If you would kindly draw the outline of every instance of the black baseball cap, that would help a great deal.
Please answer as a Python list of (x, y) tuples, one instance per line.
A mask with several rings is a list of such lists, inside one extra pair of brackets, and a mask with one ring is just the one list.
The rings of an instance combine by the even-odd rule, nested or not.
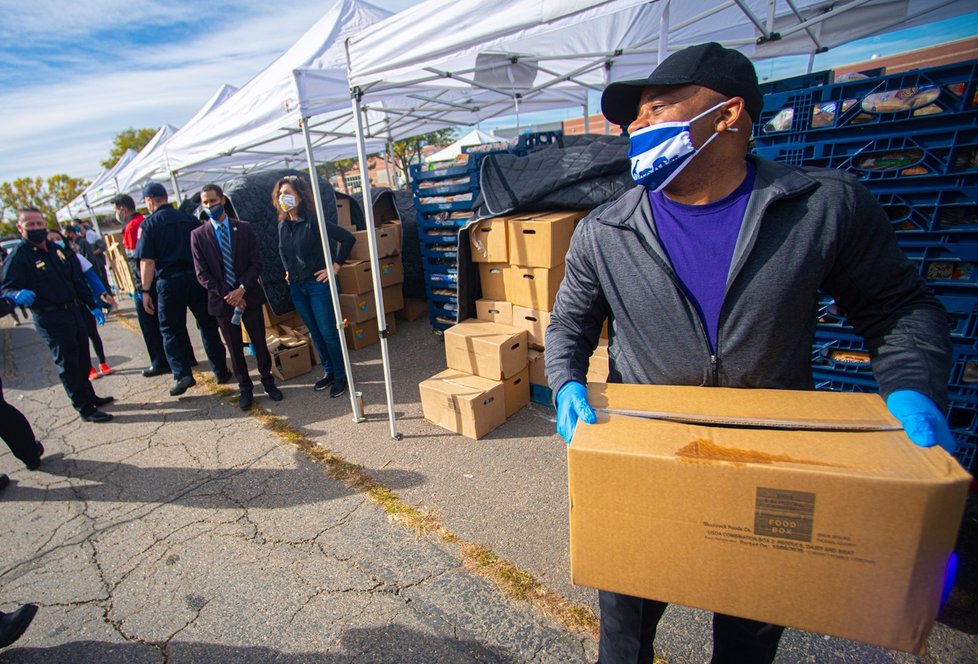
[(156, 198), (167, 197), (168, 195), (166, 190), (162, 184), (155, 182), (149, 182), (143, 186), (142, 192), (143, 198)]
[(602, 113), (611, 122), (626, 127), (636, 119), (642, 91), (645, 87), (696, 84), (710, 89), (729, 97), (740, 97), (744, 99), (746, 110), (752, 120), (758, 120), (763, 106), (763, 100), (754, 66), (748, 58), (736, 50), (728, 49), (714, 42), (689, 47), (674, 53), (661, 62), (647, 78), (612, 83), (602, 92), (601, 105)]

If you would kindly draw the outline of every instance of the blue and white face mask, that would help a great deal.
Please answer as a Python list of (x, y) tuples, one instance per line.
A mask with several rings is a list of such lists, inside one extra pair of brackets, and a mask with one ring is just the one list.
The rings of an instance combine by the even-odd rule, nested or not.
[[(720, 132), (716, 132), (698, 149), (693, 145), (690, 133), (690, 127), (692, 123), (723, 106), (723, 101), (696, 116), (688, 121), (666, 122), (648, 126), (634, 132), (629, 138), (629, 156), (632, 166), (631, 173), (634, 180), (649, 189), (658, 192), (666, 186), (688, 165), (695, 154), (705, 148)], [(736, 131), (735, 127), (727, 131)]]

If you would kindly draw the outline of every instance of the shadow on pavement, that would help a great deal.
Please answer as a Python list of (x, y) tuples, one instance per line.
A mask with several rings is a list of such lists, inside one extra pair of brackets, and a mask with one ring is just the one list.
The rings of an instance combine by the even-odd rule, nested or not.
[[(236, 506), (236, 501), (245, 500), (250, 507), (278, 509), (348, 497), (352, 493), (338, 482), (324, 482), (321, 467), (308, 464), (295, 468), (219, 468), (143, 467), (112, 461), (107, 462), (73, 458), (69, 459), (58, 453), (46, 457), (39, 472), (83, 481), (84, 484), (51, 488), (24, 486), (14, 481), (4, 490), (3, 500), (7, 502), (86, 501), (125, 503), (165, 503), (197, 508), (227, 508)], [(421, 485), (427, 479), (418, 472), (399, 469), (367, 470), (378, 482), (394, 490)], [(223, 493), (214, 483), (226, 485)], [(298, 458), (306, 457), (296, 452)]]
[(165, 661), (171, 664), (189, 663), (200, 664), (365, 664), (369, 663), (412, 664), (484, 662), (509, 663), (523, 661), (504, 649), (468, 640), (460, 640), (436, 636), (398, 625), (392, 625), (382, 628), (355, 628), (344, 631), (340, 638), (340, 652), (310, 652), (288, 653), (265, 647), (232, 646), (195, 642), (172, 642), (167, 646), (145, 643), (109, 643), (94, 641), (76, 641), (48, 648), (11, 648), (0, 656), (4, 662), (23, 664), (112, 664), (124, 662), (128, 664), (158, 664)]

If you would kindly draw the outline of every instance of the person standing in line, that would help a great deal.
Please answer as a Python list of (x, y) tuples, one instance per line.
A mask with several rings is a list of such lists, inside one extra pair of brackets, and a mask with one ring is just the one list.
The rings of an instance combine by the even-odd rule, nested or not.
[(107, 247), (105, 242), (101, 235), (95, 230), (94, 225), (90, 222), (83, 222), (83, 231), (85, 240), (92, 249), (92, 257), (91, 262), (106, 291), (111, 292), (111, 287), (108, 278), (106, 263), (106, 255)]
[[(218, 383), (225, 384), (232, 378), (227, 366), (225, 350), (215, 319), (207, 313), (207, 295), (196, 279), (191, 251), (190, 234), (200, 225), (196, 219), (168, 204), (168, 193), (160, 183), (150, 182), (143, 187), (144, 202), (151, 215), (142, 223), (136, 253), (140, 261), (140, 274), (143, 309), (152, 316), (158, 311), (165, 353), (176, 382), (170, 391), (171, 396), (178, 396), (197, 383), (192, 374), (193, 351), (186, 325), (188, 308), (195, 318), (203, 340), (204, 348)], [(158, 285), (156, 302), (150, 295), (154, 279)]]
[[(136, 252), (141, 226), (145, 217), (136, 210), (135, 202), (129, 195), (123, 194), (112, 200), (116, 220), (123, 225), (122, 238), (127, 261), (134, 287), (133, 299), (138, 322), (150, 361), (150, 366), (142, 370), (142, 375), (148, 378), (170, 373), (170, 367), (166, 357), (158, 316), (149, 313), (142, 305), (142, 287), (139, 264)], [(154, 302), (158, 299), (155, 281), (149, 288), (149, 296)]]
[[(23, 463), (30, 470), (36, 470), (40, 467), (44, 450), (43, 446), (37, 439), (29, 422), (21, 412), (4, 399), (2, 378), (0, 380), (0, 435), (14, 456)], [(14, 300), (5, 296), (0, 296), (0, 318), (14, 311), (16, 307)], [(0, 472), (0, 490), (10, 482), (6, 474)]]
[(240, 392), (239, 408), (247, 411), (253, 404), (253, 387), (244, 353), (241, 327), (242, 323), (252, 340), (258, 369), (265, 392), (274, 401), (281, 401), (284, 395), (275, 385), (270, 354), (265, 343), (265, 329), (262, 308), (265, 298), (258, 280), (262, 272), (256, 237), (250, 223), (230, 217), (225, 210), (227, 202), (221, 188), (215, 184), (207, 184), (201, 190), (201, 206), (208, 219), (191, 233), (191, 248), (197, 280), (206, 290), (208, 298), (208, 312), (215, 317), (230, 354), (232, 368), (237, 379)]
[(112, 415), (102, 412), (100, 408), (112, 402), (114, 397), (97, 397), (88, 376), (91, 368), (86, 327), (80, 307), (84, 305), (101, 325), (105, 318), (84, 279), (78, 262), (48, 240), (45, 220), (39, 209), (27, 207), (18, 211), (17, 226), (24, 239), (4, 265), (0, 293), (17, 304), (30, 307), (39, 333), (45, 340), (59, 369), (59, 377), (72, 404), (84, 421), (100, 423), (111, 421)]
[(330, 397), (338, 397), (346, 391), (347, 380), (328, 281), (336, 275), (356, 242), (355, 235), (335, 224), (326, 223), (327, 239), (331, 244), (333, 265), (326, 266), (310, 185), (300, 176), (285, 176), (275, 184), (272, 194), (273, 205), (278, 210), (279, 226), (279, 251), (293, 304), (309, 331), (322, 362), (323, 377), (314, 384), (315, 391), (330, 389)]
[[(814, 390), (810, 361), (820, 290), (835, 298), (869, 348), (875, 375), (887, 405), (915, 445), (955, 448), (943, 411), (952, 356), (945, 311), (899, 248), (891, 223), (871, 193), (850, 174), (835, 170), (791, 166), (748, 155), (749, 136), (764, 104), (753, 63), (740, 53), (710, 42), (671, 53), (646, 79), (612, 83), (602, 92), (601, 109), (607, 120), (628, 128), (634, 188), (590, 213), (575, 229), (545, 341), (546, 371), (557, 406), (557, 432), (571, 445), (578, 419), (593, 425), (597, 416), (587, 401), (586, 372), (605, 320), (609, 323), (610, 383)], [(652, 663), (656, 630), (666, 603), (600, 590), (600, 664)], [(714, 613), (712, 664), (770, 664), (775, 658), (783, 626)]]

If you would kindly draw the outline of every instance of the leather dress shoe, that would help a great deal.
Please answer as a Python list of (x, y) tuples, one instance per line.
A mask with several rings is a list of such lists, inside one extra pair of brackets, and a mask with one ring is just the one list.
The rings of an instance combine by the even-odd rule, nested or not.
[(100, 423), (110, 422), (113, 418), (112, 415), (96, 409), (87, 415), (82, 415), (80, 418), (87, 422)]
[(25, 604), (15, 611), (10, 613), (0, 613), (0, 648), (6, 647), (12, 644), (22, 636), (33, 620), (37, 612), (37, 606), (32, 604)]
[(284, 396), (280, 389), (273, 385), (268, 385), (264, 387), (265, 392), (272, 401), (279, 401), (283, 400)]
[(4, 473), (0, 473), (0, 490), (4, 489), (10, 484), (10, 480), (8, 476)]
[(44, 447), (39, 441), (35, 441), (36, 446), (37, 450), (37, 456), (36, 460), (30, 463), (26, 464), (27, 469), (32, 471), (36, 470), (41, 466), (43, 459), (44, 451)]
[(246, 411), (250, 409), (254, 402), (253, 393), (250, 391), (242, 391), (240, 395), (239, 406), (242, 411)]
[(233, 375), (229, 372), (215, 373), (215, 379), (218, 384), (227, 384), (231, 379)]
[(192, 386), (196, 385), (196, 380), (191, 376), (187, 376), (176, 381), (175, 385), (171, 388), (169, 392), (171, 396), (178, 396), (183, 394)]
[(111, 403), (115, 401), (114, 396), (100, 397), (96, 396), (93, 400), (93, 404), (97, 407), (100, 408)]
[(144, 377), (153, 377), (162, 375), (169, 374), (171, 371), (169, 367), (162, 367), (152, 366), (145, 369), (141, 372)]

